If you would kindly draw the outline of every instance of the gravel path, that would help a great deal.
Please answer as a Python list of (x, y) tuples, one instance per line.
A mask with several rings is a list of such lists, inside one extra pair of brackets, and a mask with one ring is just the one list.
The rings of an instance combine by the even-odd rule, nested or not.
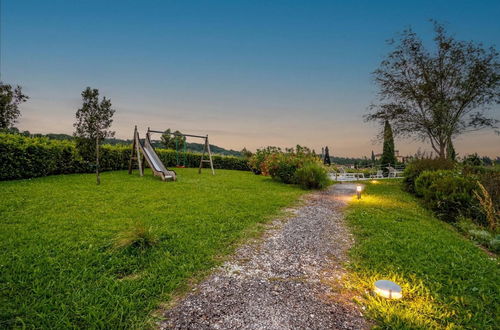
[(339, 285), (339, 278), (343, 275), (342, 263), (346, 261), (346, 252), (353, 242), (352, 238), (345, 226), (341, 210), (347, 199), (355, 193), (355, 184), (336, 184), (327, 191), (314, 193), (307, 196), (305, 205), (291, 210), (295, 215), (286, 220), (278, 219), (272, 222), (262, 237), (239, 248), (233, 257), (217, 270), (174, 307), (164, 313), (166, 318), (160, 325), (160, 329), (363, 329), (368, 327), (357, 307), (339, 293), (332, 291), (332, 286)]

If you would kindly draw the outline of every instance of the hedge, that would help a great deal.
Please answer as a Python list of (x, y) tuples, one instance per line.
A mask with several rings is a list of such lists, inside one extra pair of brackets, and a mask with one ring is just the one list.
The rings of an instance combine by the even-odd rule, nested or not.
[(436, 159), (418, 159), (413, 161), (406, 166), (404, 173), (403, 186), (405, 190), (411, 193), (415, 193), (415, 182), (418, 177), (425, 171), (450, 170), (452, 170), (455, 166), (454, 162), (450, 160), (438, 158)]
[[(73, 141), (65, 140), (52, 140), (42, 137), (32, 138), (14, 134), (0, 133), (0, 180), (8, 180), (28, 178), (59, 174), (82, 173), (89, 173), (95, 171), (95, 165), (82, 159), (77, 150)], [(128, 169), (131, 146), (117, 146), (103, 145), (101, 149), (101, 162), (100, 167), (101, 171), (120, 170)], [(225, 156), (213, 155), (213, 161), (215, 169), (249, 170), (245, 159), (231, 156)], [(158, 155), (167, 167), (172, 167), (176, 165), (176, 152), (172, 150), (157, 149)], [(186, 153), (186, 167), (198, 167), (201, 159), (201, 154), (195, 153)]]
[(439, 170), (435, 171), (423, 171), (415, 181), (415, 187), (416, 195), (423, 198), (424, 202), (431, 210), (435, 211), (437, 216), (443, 220), (449, 222), (455, 222), (461, 216), (472, 218), (477, 222), (483, 224), (485, 223), (481, 208), (473, 192), (478, 189), (477, 182), (474, 178), (463, 175), (457, 171), (453, 170)]

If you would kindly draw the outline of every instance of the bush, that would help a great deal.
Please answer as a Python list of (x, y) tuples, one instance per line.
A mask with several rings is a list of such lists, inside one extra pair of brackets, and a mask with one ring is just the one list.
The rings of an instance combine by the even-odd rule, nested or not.
[[(324, 188), (329, 182), (327, 170), (320, 164), (319, 157), (312, 151), (309, 148), (298, 145), (294, 148), (290, 148), (283, 151), (279, 148), (275, 147), (268, 147), (264, 149), (258, 149), (256, 153), (251, 157), (248, 163), (250, 167), (255, 174), (259, 174), (271, 176), (274, 180), (289, 184), (296, 183), (307, 189), (316, 188)], [(300, 170), (305, 167), (307, 169)]]
[(403, 186), (405, 190), (411, 193), (415, 193), (415, 181), (419, 176), (422, 172), (427, 171), (446, 170), (450, 170), (454, 168), (454, 162), (450, 160), (442, 159), (419, 159), (412, 162), (407, 166), (404, 172)]
[(116, 237), (113, 245), (115, 249), (137, 248), (143, 250), (150, 247), (154, 246), (158, 243), (159, 239), (153, 231), (151, 227), (147, 227), (141, 223), (136, 223), (130, 228), (119, 233)]
[(275, 153), (268, 156), (263, 164), (263, 174), (267, 173), (274, 179), (281, 182), (288, 184), (294, 183), (294, 179), (295, 173), (301, 165), (299, 159), (291, 154)]
[(269, 175), (274, 179), (281, 182), (289, 184), (291, 183), (295, 183), (295, 172), (307, 163), (314, 162), (318, 162), (319, 158), (308, 148), (297, 145), (295, 149), (287, 149), (284, 153), (280, 150), (274, 152), (268, 155), (261, 166), (261, 172), (265, 175)]
[(317, 162), (311, 162), (305, 164), (295, 172), (294, 181), (298, 184), (305, 189), (322, 189), (329, 185), (330, 179), (329, 181), (328, 173), (324, 167)]
[(268, 175), (268, 172), (266, 172), (265, 169), (263, 174), (263, 169), (264, 161), (265, 163), (267, 157), (272, 154), (281, 153), (281, 149), (277, 147), (269, 146), (263, 149), (257, 149), (256, 153), (251, 156), (248, 161), (248, 165), (253, 172), (258, 175), (261, 174)]
[[(83, 173), (95, 172), (95, 164), (90, 161), (85, 161), (77, 151), (74, 141), (62, 140), (52, 140), (40, 137), (31, 138), (20, 135), (0, 133), (0, 180), (7, 180), (29, 178), (58, 174)], [(117, 146), (103, 145), (100, 149), (100, 170), (104, 171), (128, 169), (131, 150), (131, 146)], [(248, 166), (243, 158), (228, 156), (213, 155), (214, 169), (248, 170)], [(172, 150), (157, 149), (157, 153), (167, 167), (176, 166), (176, 152)], [(198, 167), (201, 159), (201, 154), (193, 153), (187, 153), (187, 167)]]
[(484, 225), (485, 220), (473, 191), (477, 189), (476, 181), (472, 178), (463, 176), (456, 171), (448, 170), (441, 170), (437, 171), (424, 171), (415, 181), (415, 190), (417, 195), (423, 198), (426, 205), (432, 210), (436, 212), (437, 216), (446, 221), (453, 222), (457, 220), (459, 216), (469, 217)]

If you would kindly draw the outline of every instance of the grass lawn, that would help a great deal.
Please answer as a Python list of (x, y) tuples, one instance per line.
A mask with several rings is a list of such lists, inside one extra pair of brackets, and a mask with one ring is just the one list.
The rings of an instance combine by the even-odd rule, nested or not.
[[(500, 312), (500, 275), (497, 258), (490, 256), (472, 243), (464, 238), (450, 225), (438, 220), (428, 211), (424, 209), (414, 197), (402, 191), (398, 181), (379, 181), (378, 184), (368, 184), (361, 200), (353, 200), (348, 209), (347, 218), (356, 238), (356, 246), (350, 251), (351, 257), (349, 285), (360, 291), (363, 296), (361, 303), (366, 306), (367, 314), (379, 325), (384, 328), (443, 328), (498, 329)], [(369, 294), (376, 279), (390, 279), (400, 284), (403, 289), (403, 300), (386, 300)]]
[[(198, 279), (211, 268), (221, 262), (221, 257), (232, 251), (240, 238), (258, 232), (260, 224), (280, 213), (280, 209), (295, 202), (305, 192), (299, 188), (274, 182), (267, 178), (247, 172), (218, 170), (215, 177), (206, 172), (199, 176), (196, 169), (179, 169), (179, 182), (162, 182), (149, 173), (141, 179), (136, 172), (130, 176), (124, 171), (102, 173), (102, 185), (95, 186), (95, 176), (90, 174), (56, 176), (27, 180), (0, 182), (0, 250), (0, 328), (20, 327), (35, 328), (143, 328), (154, 319), (153, 313), (175, 293), (184, 290), (191, 279)], [(138, 222), (150, 227), (159, 240), (156, 246), (142, 250), (135, 248), (115, 249), (112, 244), (119, 233), (134, 227)]]

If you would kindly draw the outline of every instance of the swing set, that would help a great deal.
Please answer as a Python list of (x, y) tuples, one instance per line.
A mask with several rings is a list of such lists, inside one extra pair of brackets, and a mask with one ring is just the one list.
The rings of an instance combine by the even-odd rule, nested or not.
[[(181, 168), (185, 168), (187, 163), (187, 146), (186, 139), (187, 137), (203, 139), (204, 141), (204, 146), (202, 154), (200, 161), (198, 174), (199, 172), (200, 174), (204, 163), (209, 163), (213, 176), (215, 174), (210, 146), (208, 138), (208, 135), (204, 136), (199, 135), (176, 133), (172, 133), (171, 131), (170, 135), (176, 137), (182, 136), (184, 138), (184, 142), (182, 148), (182, 165), (181, 162), (180, 148), (178, 139), (175, 139), (176, 155), (176, 167)], [(147, 134), (154, 133), (165, 134), (164, 131), (151, 130), (148, 126)], [(205, 159), (205, 155), (206, 153), (209, 159)]]

